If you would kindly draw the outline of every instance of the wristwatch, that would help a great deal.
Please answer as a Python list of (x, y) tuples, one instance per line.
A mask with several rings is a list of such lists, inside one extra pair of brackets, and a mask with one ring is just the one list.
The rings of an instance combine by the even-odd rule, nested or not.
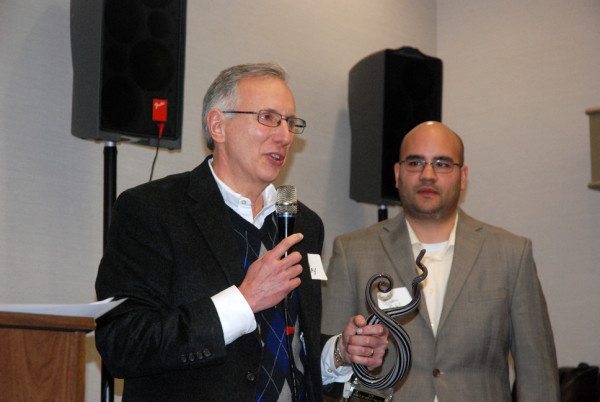
[(339, 343), (340, 339), (342, 336), (342, 334), (339, 334), (336, 339), (335, 342), (335, 346), (333, 355), (334, 357), (334, 361), (338, 367), (344, 365), (344, 361), (341, 355), (339, 347)]

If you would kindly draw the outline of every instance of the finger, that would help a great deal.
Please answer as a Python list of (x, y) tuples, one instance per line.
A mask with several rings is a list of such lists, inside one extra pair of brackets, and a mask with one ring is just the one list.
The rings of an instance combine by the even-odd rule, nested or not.
[(294, 251), (285, 257), (280, 260), (280, 264), (283, 269), (286, 269), (298, 264), (302, 259), (302, 256), (300, 252)]
[(366, 326), (367, 324), (366, 320), (362, 315), (358, 315), (353, 317), (353, 322), (356, 327), (356, 331), (354, 331), (358, 334), (362, 334), (362, 327)]
[(300, 278), (296, 277), (291, 279), (288, 284), (289, 285), (289, 289), (288, 293), (300, 286), (301, 282)]
[(295, 233), (285, 238), (272, 249), (268, 254), (273, 256), (274, 258), (279, 259), (293, 246), (298, 243), (303, 239), (303, 235), (300, 233)]
[(363, 365), (371, 369), (378, 367), (383, 363), (383, 355), (378, 355), (377, 351), (374, 351), (372, 356), (371, 353), (372, 349), (363, 355), (357, 354), (351, 354), (349, 355), (351, 362), (358, 364)]
[(367, 346), (362, 346), (354, 344), (350, 344), (347, 348), (348, 352), (352, 355), (366, 357), (371, 357), (374, 353), (375, 348)]
[(354, 335), (348, 338), (348, 343), (349, 347), (354, 347), (351, 349), (354, 353), (366, 356), (371, 352), (371, 349), (375, 349), (380, 350), (384, 353), (388, 346), (388, 341), (387, 337), (374, 336), (364, 335)]
[(269, 270), (274, 274), (287, 269), (293, 266), (298, 264), (302, 259), (302, 255), (296, 251), (290, 254), (283, 258), (279, 255), (272, 252), (272, 250), (261, 257), (261, 264)]
[(360, 333), (357, 329), (357, 334), (366, 335), (374, 335), (378, 336), (385, 335), (387, 336), (387, 328), (384, 326), (380, 324), (376, 324), (372, 325), (366, 325), (360, 328)]
[(300, 264), (296, 264), (284, 270), (284, 276), (285, 274), (289, 280), (293, 279), (298, 278), (301, 273), (303, 269), (301, 265)]

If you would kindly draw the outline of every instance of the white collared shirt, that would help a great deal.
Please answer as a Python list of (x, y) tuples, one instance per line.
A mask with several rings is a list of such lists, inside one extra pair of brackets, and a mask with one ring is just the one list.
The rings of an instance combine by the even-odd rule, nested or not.
[[(421, 262), (428, 270), (428, 276), (422, 284), (422, 289), (430, 319), (431, 326), (434, 336), (437, 334), (450, 272), (453, 259), (456, 229), (458, 220), (458, 214), (456, 214), (455, 221), (448, 240), (444, 242), (431, 244), (421, 243), (408, 221), (406, 222), (413, 251), (413, 255), (415, 260), (421, 250), (425, 249), (426, 253)], [(438, 402), (437, 395), (434, 395), (434, 402)]]
[(273, 184), (269, 184), (262, 193), (263, 203), (263, 209), (254, 218), (252, 212), (252, 203), (250, 199), (236, 192), (219, 178), (215, 173), (212, 167), (213, 159), (209, 159), (209, 166), (212, 174), (223, 197), (225, 204), (235, 211), (239, 215), (244, 219), (259, 229), (263, 226), (264, 220), (270, 214), (275, 211), (276, 206), (277, 192)]
[(428, 276), (422, 284), (422, 289), (428, 312), (433, 333), (436, 335), (438, 328), (441, 315), (449, 276), (453, 259), (455, 240), (455, 236), (458, 218), (457, 214), (448, 240), (444, 242), (431, 244), (421, 243), (408, 221), (406, 222), (413, 251), (413, 255), (415, 260), (422, 248), (426, 250), (425, 256), (423, 257), (422, 262), (428, 269)]

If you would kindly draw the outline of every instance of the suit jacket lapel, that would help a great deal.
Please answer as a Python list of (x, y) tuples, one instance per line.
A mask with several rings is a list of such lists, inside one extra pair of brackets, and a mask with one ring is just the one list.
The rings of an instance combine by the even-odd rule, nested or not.
[[(316, 296), (311, 285), (313, 281), (308, 263), (308, 250), (305, 246), (306, 242), (301, 242), (290, 249), (290, 252), (297, 251), (301, 253), (302, 257), (301, 265), (304, 267), (300, 276), (301, 281), (304, 285), (298, 288), (299, 295), (301, 324), (305, 329), (308, 325), (312, 325), (315, 317), (315, 308), (320, 308), (320, 303), (314, 299)], [(307, 234), (310, 229), (303, 226), (306, 222), (302, 217), (302, 209), (298, 207), (294, 230), (295, 233), (302, 233)]]
[(209, 247), (232, 285), (239, 285), (245, 276), (240, 261), (238, 246), (232, 233), (233, 228), (228, 218), (229, 213), (208, 165), (209, 155), (203, 163), (191, 172), (188, 194), (195, 202), (188, 208), (191, 214)]
[[(414, 296), (412, 281), (417, 275), (417, 270), (409, 234), (403, 212), (400, 212), (397, 216), (385, 223), (380, 237), (384, 248), (397, 274), (413, 298)], [(427, 312), (426, 303), (422, 300), (419, 306), (419, 315), (429, 324), (428, 310)], [(399, 287), (396, 283), (393, 287)]]
[(483, 241), (483, 237), (480, 233), (481, 226), (477, 221), (470, 217), (460, 210), (456, 232), (454, 253), (452, 265), (444, 299), (443, 308), (438, 329), (439, 333), (465, 283), (470, 272), (481, 249)]

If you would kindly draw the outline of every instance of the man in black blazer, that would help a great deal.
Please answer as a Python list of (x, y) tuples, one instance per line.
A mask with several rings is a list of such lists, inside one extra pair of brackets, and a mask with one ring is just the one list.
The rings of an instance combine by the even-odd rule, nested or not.
[[(295, 115), (295, 102), (281, 67), (269, 63), (233, 66), (223, 71), (210, 87), (204, 99), (203, 125), (208, 147), (215, 152), (193, 171), (174, 175), (130, 189), (121, 194), (114, 206), (107, 247), (99, 268), (96, 284), (98, 298), (128, 298), (125, 302), (97, 321), (96, 344), (106, 366), (115, 377), (125, 378), (123, 401), (232, 401), (321, 400), (321, 368), (354, 362), (370, 366), (380, 366), (387, 344), (387, 331), (379, 325), (369, 327), (360, 315), (349, 320), (337, 349), (337, 363), (329, 350), (321, 356), (320, 330), (321, 312), (320, 282), (311, 278), (307, 254), (321, 254), (324, 233), (321, 218), (303, 204), (299, 202), (294, 234), (278, 243), (274, 216), (276, 192), (272, 184), (285, 162), (295, 135), (302, 132), (307, 123)], [(289, 294), (289, 322), (280, 327), (283, 300)], [(287, 359), (289, 348), (294, 358)]]

